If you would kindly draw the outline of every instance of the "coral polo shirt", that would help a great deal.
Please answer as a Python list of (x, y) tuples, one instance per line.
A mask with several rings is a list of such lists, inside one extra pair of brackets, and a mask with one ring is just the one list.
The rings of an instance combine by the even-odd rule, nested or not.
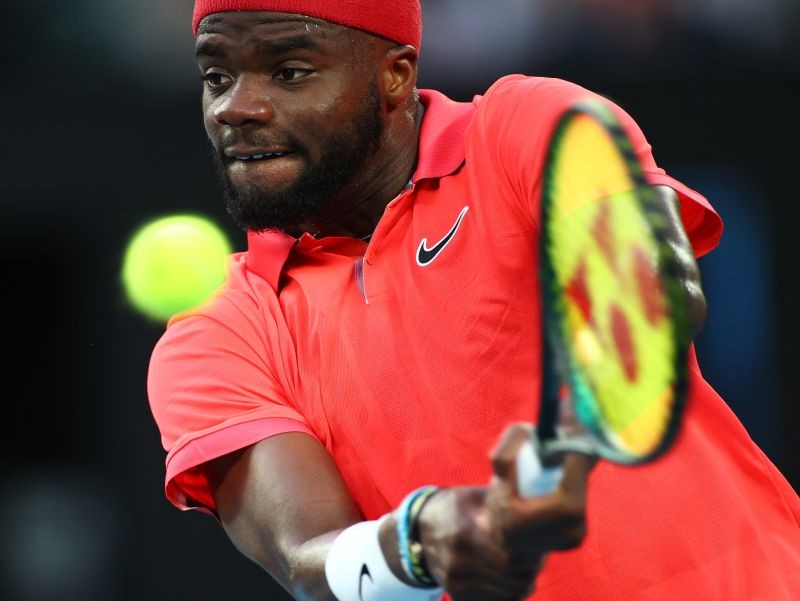
[[(363, 516), (371, 520), (395, 508), (408, 491), (422, 485), (484, 485), (491, 476), (488, 454), (508, 422), (535, 420), (539, 402), (541, 334), (537, 285), (537, 215), (546, 143), (562, 110), (576, 101), (599, 97), (576, 85), (555, 79), (508, 76), (470, 103), (456, 103), (431, 90), (420, 93), (425, 107), (417, 166), (411, 185), (388, 205), (369, 244), (349, 238), (293, 239), (274, 233), (248, 236), (248, 251), (232, 256), (226, 287), (210, 304), (172, 319), (153, 353), (148, 385), (151, 404), (166, 451), (166, 495), (177, 507), (214, 509), (214, 500), (200, 465), (279, 433), (303, 432), (317, 439), (330, 452)], [(602, 463), (591, 476), (587, 539), (580, 549), (553, 555), (538, 581), (536, 599), (800, 599), (800, 503), (789, 486), (702, 377), (692, 357), (691, 390), (684, 427), (673, 449), (659, 462), (635, 469)], [(713, 248), (721, 235), (721, 220), (704, 198), (658, 169), (641, 129), (619, 107), (612, 105), (632, 140), (649, 182), (673, 187), (680, 197), (683, 222), (698, 257)]]

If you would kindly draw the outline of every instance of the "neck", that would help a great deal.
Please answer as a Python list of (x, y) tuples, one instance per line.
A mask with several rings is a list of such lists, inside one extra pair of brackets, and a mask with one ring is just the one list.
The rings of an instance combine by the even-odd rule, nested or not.
[(332, 203), (316, 223), (303, 226), (303, 230), (318, 236), (344, 236), (362, 239), (371, 236), (387, 205), (403, 191), (413, 174), (416, 165), (419, 139), (424, 108), (418, 101), (415, 108), (398, 117), (406, 121), (394, 127), (387, 127), (384, 141), (369, 168), (364, 170), (363, 174), (347, 188), (338, 201)]

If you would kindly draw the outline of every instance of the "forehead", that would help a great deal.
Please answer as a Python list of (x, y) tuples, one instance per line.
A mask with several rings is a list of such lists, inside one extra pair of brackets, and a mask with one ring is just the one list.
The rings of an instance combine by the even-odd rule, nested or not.
[(277, 36), (284, 34), (290, 34), (321, 38), (331, 40), (348, 38), (347, 32), (349, 28), (303, 15), (263, 11), (226, 11), (210, 14), (199, 23), (197, 41), (198, 45), (205, 39), (211, 36), (231, 38), (232, 41), (246, 39)]

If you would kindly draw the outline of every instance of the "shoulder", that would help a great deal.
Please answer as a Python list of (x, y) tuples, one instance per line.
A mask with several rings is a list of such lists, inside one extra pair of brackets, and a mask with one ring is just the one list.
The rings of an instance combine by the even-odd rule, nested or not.
[(171, 320), (152, 351), (147, 373), (147, 389), (151, 410), (161, 431), (166, 448), (170, 448), (189, 432), (202, 432), (234, 416), (247, 414), (254, 409), (262, 409), (268, 403), (282, 403), (285, 397), (286, 375), (281, 359), (289, 342), (281, 323), (279, 303), (269, 284), (241, 267), (233, 266), (227, 283), (210, 302), (192, 311), (177, 315)]
[(235, 330), (244, 325), (252, 326), (254, 321), (264, 321), (265, 315), (271, 313), (272, 307), (278, 303), (277, 297), (271, 285), (260, 276), (249, 269), (250, 255), (246, 252), (233, 254), (228, 261), (226, 282), (209, 301), (200, 307), (173, 316), (168, 323), (165, 335), (175, 330), (203, 328), (213, 328), (227, 327)]
[(624, 128), (636, 136), (640, 135), (637, 125), (628, 112), (610, 98), (573, 82), (556, 78), (528, 76), (516, 74), (504, 77), (495, 82), (483, 95), (475, 97), (474, 102), (478, 108), (474, 125), (484, 138), (490, 141), (495, 139), (498, 143), (529, 146), (537, 146), (550, 135), (558, 120), (568, 109), (579, 102), (598, 101), (607, 105), (619, 118)]
[(500, 91), (514, 91), (522, 93), (529, 92), (535, 90), (539, 92), (552, 92), (557, 91), (568, 92), (572, 90), (580, 90), (587, 91), (585, 88), (576, 83), (563, 79), (550, 77), (532, 76), (521, 74), (511, 74), (500, 78), (489, 87), (486, 93), (488, 95)]
[(171, 380), (187, 366), (197, 369), (220, 360), (222, 356), (247, 356), (254, 360), (262, 360), (269, 355), (268, 346), (278, 322), (279, 304), (274, 292), (269, 284), (247, 270), (247, 253), (240, 253), (232, 256), (229, 262), (227, 281), (214, 297), (200, 307), (173, 316), (153, 350), (149, 370), (150, 381)]
[[(605, 100), (600, 95), (574, 83), (562, 79), (519, 75), (509, 75), (498, 80), (483, 95), (475, 97), (473, 101), (477, 108), (471, 132), (482, 140), (485, 147), (510, 148), (538, 148), (550, 134), (560, 116), (571, 106), (578, 102), (597, 99)], [(614, 110), (619, 109), (611, 103)]]
[(602, 98), (599, 94), (575, 83), (557, 78), (528, 76), (517, 74), (506, 76), (496, 81), (483, 95), (476, 98), (478, 105), (490, 105), (495, 109), (505, 108), (512, 109), (518, 107), (521, 102), (529, 106), (533, 102), (539, 111), (545, 112), (549, 109), (558, 110), (577, 101), (589, 98)]
[(475, 97), (473, 101), (477, 108), (469, 134), (479, 142), (475, 147), (477, 152), (482, 153), (487, 151), (501, 157), (501, 164), (521, 162), (531, 166), (532, 155), (538, 155), (560, 116), (572, 105), (578, 102), (600, 98), (597, 94), (577, 84), (561, 79), (520, 75), (505, 76), (496, 82), (482, 95)]

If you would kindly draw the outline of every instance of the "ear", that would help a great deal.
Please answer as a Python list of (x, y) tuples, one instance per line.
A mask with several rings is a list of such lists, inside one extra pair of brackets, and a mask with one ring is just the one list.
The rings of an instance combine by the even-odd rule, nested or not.
[(417, 80), (418, 52), (413, 46), (393, 46), (386, 53), (383, 63), (382, 79), (383, 85), (383, 94), (390, 108), (403, 104), (412, 96), (416, 86)]

